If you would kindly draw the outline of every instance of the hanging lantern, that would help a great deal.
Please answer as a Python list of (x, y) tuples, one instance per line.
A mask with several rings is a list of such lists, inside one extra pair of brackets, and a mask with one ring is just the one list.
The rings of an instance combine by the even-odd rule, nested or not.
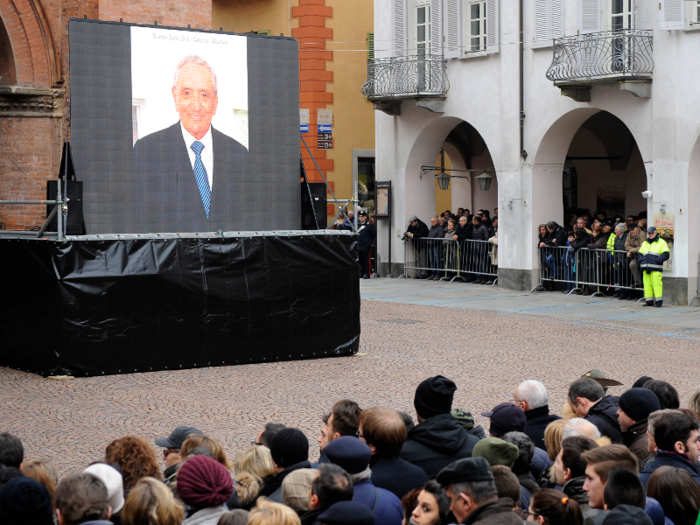
[(479, 182), (480, 187), (482, 191), (489, 191), (493, 178), (493, 176), (489, 175), (486, 171), (480, 175), (475, 177)]
[(448, 190), (449, 188), (450, 180), (450, 176), (443, 172), (437, 176), (437, 178), (440, 190)]

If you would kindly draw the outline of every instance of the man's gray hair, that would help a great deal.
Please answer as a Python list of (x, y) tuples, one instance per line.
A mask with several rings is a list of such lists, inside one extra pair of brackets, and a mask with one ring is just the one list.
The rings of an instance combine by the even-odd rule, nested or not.
[(594, 439), (601, 439), (601, 434), (598, 428), (591, 422), (581, 418), (572, 418), (565, 423), (562, 432), (562, 441), (567, 438), (578, 436)]
[(572, 405), (578, 405), (577, 398), (585, 398), (592, 402), (596, 402), (605, 396), (605, 391), (601, 385), (593, 379), (589, 378), (582, 378), (571, 383), (568, 393), (568, 397)]
[(201, 65), (205, 67), (209, 70), (211, 74), (214, 91), (216, 94), (218, 91), (217, 82), (217, 78), (215, 72), (211, 66), (202, 58), (197, 55), (192, 54), (185, 57), (178, 63), (175, 69), (173, 80), (173, 87), (176, 87), (179, 74), (182, 67), (186, 64), (190, 63), (197, 64)]
[(488, 481), (467, 482), (455, 483), (450, 485), (452, 494), (457, 499), (461, 493), (468, 495), (474, 502), (478, 506), (490, 501), (498, 498), (498, 493), (493, 479)]
[(539, 408), (548, 405), (548, 394), (545, 386), (541, 382), (534, 380), (525, 380), (516, 389), (516, 393), (520, 398), (521, 401), (525, 401), (528, 403), (529, 409)]
[(617, 231), (624, 232), (626, 228), (625, 224), (621, 223), (619, 223), (615, 226), (615, 230)]

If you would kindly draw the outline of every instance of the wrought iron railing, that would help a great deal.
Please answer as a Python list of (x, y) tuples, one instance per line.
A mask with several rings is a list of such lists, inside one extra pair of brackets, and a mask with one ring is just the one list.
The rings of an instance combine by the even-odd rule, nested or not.
[(449, 89), (444, 58), (438, 55), (419, 55), (415, 56), (396, 57), (368, 60), (368, 72), (367, 79), (361, 90), (363, 95), (372, 100), (389, 100), (394, 99), (444, 96)]
[(582, 81), (620, 77), (650, 77), (653, 71), (653, 39), (651, 30), (629, 30), (601, 32), (554, 39), (553, 50), (553, 61), (546, 74), (548, 79), (557, 83)]

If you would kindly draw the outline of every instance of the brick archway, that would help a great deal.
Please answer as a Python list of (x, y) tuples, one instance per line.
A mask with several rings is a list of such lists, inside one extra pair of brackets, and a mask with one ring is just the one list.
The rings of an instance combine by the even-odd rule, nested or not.
[(26, 87), (49, 88), (62, 80), (56, 46), (46, 14), (40, 0), (0, 0), (0, 17), (3, 22), (11, 43), (16, 73), (16, 85)]

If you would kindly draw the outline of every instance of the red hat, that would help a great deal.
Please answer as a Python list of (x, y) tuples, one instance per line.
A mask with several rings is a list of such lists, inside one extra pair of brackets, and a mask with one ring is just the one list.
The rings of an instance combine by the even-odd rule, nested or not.
[(218, 506), (229, 500), (233, 491), (233, 482), (230, 474), (220, 463), (206, 456), (200, 455), (186, 460), (179, 470), (177, 476), (177, 491), (181, 499), (186, 503), (192, 506), (202, 508)]

